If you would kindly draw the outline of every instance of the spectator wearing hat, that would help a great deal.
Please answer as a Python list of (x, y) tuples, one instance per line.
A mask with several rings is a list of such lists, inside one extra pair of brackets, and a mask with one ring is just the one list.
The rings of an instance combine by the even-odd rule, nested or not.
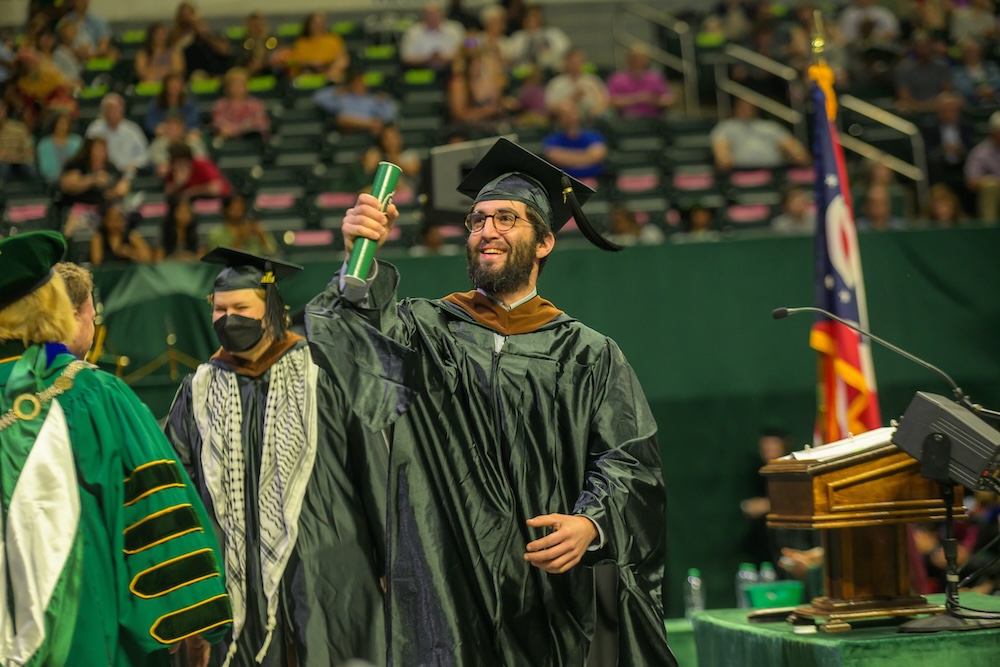
[(989, 136), (974, 147), (969, 153), (964, 169), (966, 186), (977, 195), (977, 210), (979, 219), (991, 223), (995, 223), (1000, 212), (1000, 110), (992, 114), (989, 119)]

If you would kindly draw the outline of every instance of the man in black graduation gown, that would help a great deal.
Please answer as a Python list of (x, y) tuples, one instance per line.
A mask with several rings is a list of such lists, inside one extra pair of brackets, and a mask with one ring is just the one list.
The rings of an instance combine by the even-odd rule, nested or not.
[[(665, 543), (665, 497), (655, 423), (634, 373), (613, 341), (580, 323), (537, 295), (536, 280), (555, 242), (554, 234), (573, 214), (585, 235), (602, 248), (617, 249), (588, 226), (575, 197), (592, 191), (534, 155), (501, 138), (459, 188), (476, 199), (467, 220), (469, 275), (477, 290), (436, 300), (408, 299), (396, 303), (397, 272), (391, 264), (377, 262), (364, 286), (350, 286), (338, 277), (307, 308), (307, 328), (314, 357), (351, 396), (351, 408), (370, 430), (384, 432), (390, 444), (387, 550), (389, 657), (393, 666), (548, 667), (585, 665), (595, 627), (593, 564), (611, 564), (617, 569), (618, 665), (629, 666), (675, 665), (664, 634), (661, 594)], [(363, 194), (344, 218), (343, 231), (349, 251), (359, 236), (383, 242), (397, 214), (392, 206), (384, 216), (375, 198)]]
[[(233, 602), (233, 632), (216, 650), (219, 663), (232, 666), (299, 667), (336, 667), (356, 657), (384, 665), (385, 650), (383, 594), (385, 485), (387, 450), (383, 439), (376, 442), (354, 421), (341, 391), (313, 362), (305, 339), (287, 330), (288, 318), (275, 282), (297, 272), (301, 267), (220, 246), (203, 259), (226, 265), (216, 279), (212, 296), (213, 326), (223, 347), (183, 381), (170, 412), (166, 432), (204, 500), (225, 555), (226, 586)], [(197, 664), (207, 658), (208, 646), (189, 646)]]

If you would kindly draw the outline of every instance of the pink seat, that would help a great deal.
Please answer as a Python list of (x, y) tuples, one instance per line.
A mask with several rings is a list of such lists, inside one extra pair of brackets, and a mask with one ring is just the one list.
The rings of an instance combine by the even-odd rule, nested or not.
[(644, 174), (626, 174), (622, 175), (618, 178), (616, 183), (618, 190), (625, 192), (641, 192), (651, 190), (657, 187), (659, 183), (659, 176), (655, 173), (646, 173)]
[(255, 207), (259, 209), (269, 210), (284, 209), (292, 208), (296, 202), (296, 196), (292, 193), (264, 193), (257, 195), (255, 201)]
[(347, 192), (326, 192), (318, 195), (316, 199), (316, 206), (321, 208), (344, 209), (352, 207), (356, 201), (358, 196), (357, 193)]
[(770, 207), (764, 204), (745, 204), (730, 206), (727, 210), (728, 218), (735, 223), (752, 223), (761, 222), (769, 219), (771, 212)]
[(773, 172), (768, 170), (753, 170), (751, 171), (737, 171), (733, 172), (730, 178), (730, 183), (735, 186), (747, 188), (750, 187), (760, 187), (772, 183), (773, 179)]

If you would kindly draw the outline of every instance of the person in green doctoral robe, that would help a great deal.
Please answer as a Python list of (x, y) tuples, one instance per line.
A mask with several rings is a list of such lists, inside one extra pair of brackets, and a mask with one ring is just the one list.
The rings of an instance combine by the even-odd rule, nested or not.
[[(589, 328), (538, 295), (535, 283), (555, 243), (554, 234), (571, 216), (595, 245), (618, 250), (588, 225), (576, 197), (593, 191), (536, 156), (501, 138), (458, 188), (476, 200), (467, 220), (468, 273), (475, 290), (438, 299), (396, 299), (397, 269), (383, 261), (373, 265), (366, 283), (353, 285), (338, 276), (307, 308), (307, 329), (314, 356), (352, 396), (351, 408), (370, 430), (384, 433), (390, 444), (387, 589), (390, 664), (397, 666), (582, 667), (587, 661), (595, 626), (593, 565), (608, 564), (617, 572), (617, 658), (606, 664), (647, 667), (676, 664), (666, 643), (661, 600), (665, 544), (665, 497), (656, 425), (635, 375), (614, 341)], [(350, 252), (362, 237), (383, 243), (397, 214), (391, 204), (384, 216), (377, 199), (363, 194), (344, 218), (342, 230)]]
[[(213, 326), (222, 348), (182, 382), (167, 419), (166, 432), (203, 497), (224, 548), (228, 591), (234, 607), (233, 633), (215, 651), (221, 665), (279, 667), (336, 667), (354, 658), (385, 664), (385, 641), (383, 591), (385, 490), (388, 456), (384, 440), (375, 441), (352, 417), (346, 401), (329, 376), (313, 363), (306, 339), (288, 330), (288, 319), (276, 282), (295, 274), (302, 267), (220, 246), (202, 260), (223, 265), (211, 295)], [(206, 664), (208, 646), (188, 645), (196, 664)]]
[(0, 576), (0, 664), (33, 667), (152, 667), (170, 665), (170, 650), (192, 635), (217, 642), (230, 626), (232, 615), (225, 589), (218, 546), (202, 502), (150, 412), (119, 379), (75, 358), (65, 345), (76, 338), (77, 322), (62, 278), (52, 269), (66, 251), (66, 240), (56, 232), (31, 232), (0, 240)]

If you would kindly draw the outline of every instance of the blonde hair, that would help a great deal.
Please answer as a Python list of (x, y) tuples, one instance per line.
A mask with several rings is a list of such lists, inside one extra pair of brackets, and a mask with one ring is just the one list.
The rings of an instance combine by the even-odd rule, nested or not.
[(77, 326), (73, 313), (73, 308), (62, 277), (55, 272), (51, 279), (41, 287), (0, 310), (0, 341), (19, 341), (26, 345), (39, 343), (72, 341), (76, 334)]
[(226, 72), (223, 76), (223, 84), (227, 86), (236, 78), (240, 77), (246, 80), (250, 80), (249, 72), (246, 68), (240, 67), (233, 67)]
[(83, 306), (94, 290), (93, 278), (90, 271), (74, 263), (68, 262), (60, 262), (55, 265), (54, 270), (62, 277), (73, 308), (77, 309)]

